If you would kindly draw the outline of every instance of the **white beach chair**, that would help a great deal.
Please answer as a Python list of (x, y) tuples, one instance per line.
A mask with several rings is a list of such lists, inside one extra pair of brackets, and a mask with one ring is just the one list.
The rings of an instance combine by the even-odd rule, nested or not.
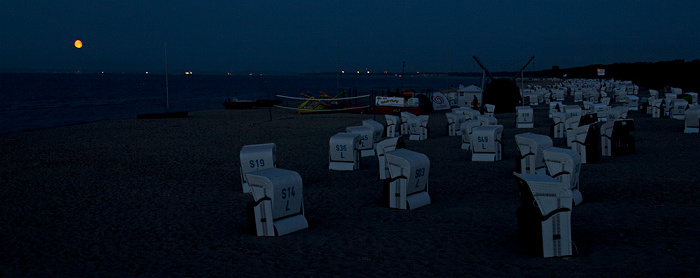
[(563, 112), (559, 110), (562, 108), (562, 103), (558, 101), (552, 101), (550, 102), (549, 103), (549, 118), (552, 118), (553, 116), (552, 112)]
[(462, 133), (461, 137), (462, 139), (462, 143), (460, 148), (463, 150), (469, 150), (471, 149), (470, 144), (470, 138), (474, 128), (475, 128), (482, 125), (482, 121), (476, 120), (470, 120), (463, 122), (460, 128), (460, 129)]
[(578, 127), (581, 118), (580, 116), (578, 117), (573, 117), (567, 118), (564, 122), (564, 132), (565, 136), (567, 139), (567, 146), (571, 147), (571, 141), (575, 138), (572, 138), (568, 136), (569, 132), (570, 131), (577, 127)]
[(612, 108), (608, 110), (607, 121), (614, 121), (624, 119), (626, 119), (628, 114), (628, 108), (625, 106), (618, 106)]
[(571, 226), (572, 192), (565, 184), (551, 177), (543, 175), (521, 174), (515, 173), (520, 190), (522, 206), (518, 210), (517, 216), (520, 239), (524, 246), (533, 254), (545, 257), (560, 257), (572, 255)]
[(551, 134), (553, 138), (564, 138), (566, 129), (565, 124), (566, 114), (563, 112), (553, 112), (552, 117), (553, 122), (552, 125), (551, 130)]
[(495, 110), (496, 106), (492, 104), (486, 104), (484, 105), (485, 109), (484, 114), (485, 116), (494, 117)]
[(447, 132), (448, 136), (456, 136), (461, 134), (460, 129), (461, 124), (465, 121), (466, 121), (466, 116), (463, 114), (451, 112), (447, 112), (449, 113), (446, 113), (447, 123)]
[(577, 105), (564, 105), (561, 111), (565, 113), (566, 118), (577, 117), (583, 116), (581, 107)]
[(375, 154), (374, 149), (374, 139), (375, 129), (371, 127), (365, 126), (351, 126), (346, 128), (346, 133), (354, 133), (360, 135), (360, 140), (358, 148), (360, 152), (361, 157), (373, 156)]
[(411, 210), (430, 204), (431, 200), (428, 194), (428, 180), (430, 168), (430, 161), (426, 155), (405, 149), (399, 149), (385, 153), (386, 158), (389, 169), (389, 179), (385, 181), (384, 194), (388, 199), (388, 206), (391, 208)]
[(372, 128), (374, 130), (373, 135), (373, 142), (376, 147), (377, 143), (381, 141), (384, 134), (384, 126), (380, 123), (374, 120), (368, 119), (362, 121), (362, 125), (366, 127)]
[(239, 153), (240, 163), (240, 173), (243, 192), (251, 194), (251, 192), (247, 176), (248, 173), (277, 167), (276, 156), (276, 145), (273, 143), (262, 144), (246, 145), (242, 147)]
[(276, 168), (272, 168), (264, 170), (248, 173), (249, 183), (253, 194), (254, 200), (249, 206), (249, 214), (252, 214), (255, 225), (255, 229), (257, 236), (282, 236), (303, 229), (308, 228), (308, 223), (304, 215), (303, 200), (303, 189), (302, 180), (298, 172)]
[(399, 137), (393, 137), (381, 141), (377, 145), (375, 149), (376, 155), (378, 160), (379, 172), (379, 179), (382, 180), (389, 178), (389, 168), (385, 155), (388, 152), (393, 151), (400, 148), (403, 148), (403, 138)]
[(659, 118), (662, 116), (664, 108), (664, 99), (656, 99), (651, 101), (652, 111), (652, 118)]
[(582, 163), (592, 163), (597, 162), (600, 153), (598, 149), (600, 132), (599, 127), (595, 124), (587, 124), (585, 125), (579, 126), (567, 131), (567, 140), (569, 143), (570, 148), (580, 154)]
[(519, 166), (516, 170), (520, 173), (531, 174), (539, 174), (546, 175), (546, 167), (542, 150), (553, 147), (553, 140), (548, 136), (527, 132), (529, 133), (515, 134), (515, 140), (521, 155), (515, 160)]
[(498, 124), (497, 118), (491, 116), (483, 115), (478, 115), (476, 119), (482, 122), (482, 125), (497, 125), (497, 122)]
[(685, 126), (684, 133), (699, 133), (700, 131), (700, 106), (693, 106), (693, 107), (685, 111)]
[(576, 152), (570, 149), (553, 147), (543, 150), (544, 159), (549, 175), (568, 186), (572, 191), (573, 205), (576, 206), (582, 203), (582, 196), (579, 185), (581, 166), (582, 164), (580, 155)]
[(685, 118), (685, 112), (688, 108), (688, 104), (687, 100), (683, 99), (675, 99), (671, 102), (671, 106), (670, 117), (674, 119), (680, 120), (684, 120)]
[(629, 95), (625, 98), (627, 98), (627, 106), (629, 111), (639, 111), (639, 102), (640, 98), (638, 96), (634, 95)]
[(400, 132), (399, 125), (400, 127), (400, 118), (396, 116), (388, 114), (385, 114), (385, 119), (387, 123), (386, 128), (386, 136), (389, 137), (396, 137), (401, 135)]
[(534, 128), (534, 112), (532, 107), (528, 106), (517, 106), (516, 109), (516, 128)]
[(428, 135), (429, 131), (428, 129), (429, 115), (420, 115), (409, 119), (409, 140), (424, 140), (428, 139)]
[(499, 161), (502, 159), (503, 143), (502, 139), (503, 127), (502, 125), (483, 125), (473, 129), (470, 140), (472, 152), (472, 161)]
[(329, 169), (333, 170), (350, 171), (359, 169), (360, 163), (360, 153), (359, 149), (360, 143), (360, 134), (352, 133), (338, 133), (330, 138), (329, 143)]
[(400, 116), (401, 120), (401, 126), (400, 124), (401, 134), (404, 135), (408, 135), (409, 133), (410, 128), (409, 124), (409, 120), (417, 116), (413, 114), (408, 112), (401, 112)]

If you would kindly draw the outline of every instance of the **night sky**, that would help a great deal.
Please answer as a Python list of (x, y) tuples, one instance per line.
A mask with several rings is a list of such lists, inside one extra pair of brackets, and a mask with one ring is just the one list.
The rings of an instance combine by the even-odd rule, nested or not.
[[(289, 73), (346, 71), (401, 72), (402, 61), (406, 61), (406, 71), (434, 72), (439, 71), (480, 71), (472, 56), (477, 55), (491, 71), (517, 71), (532, 55), (536, 57), (528, 70), (548, 69), (555, 65), (562, 68), (620, 62), (653, 62), (677, 59), (693, 60), (700, 58), (700, 1), (391, 1), (142, 1), (76, 1), (31, 0), (27, 1), (1, 1), (0, 6), (0, 72), (51, 71), (164, 72), (165, 43), (167, 47), (168, 70), (173, 72), (218, 73)], [(79, 39), (84, 43), (80, 50), (72, 44)]]

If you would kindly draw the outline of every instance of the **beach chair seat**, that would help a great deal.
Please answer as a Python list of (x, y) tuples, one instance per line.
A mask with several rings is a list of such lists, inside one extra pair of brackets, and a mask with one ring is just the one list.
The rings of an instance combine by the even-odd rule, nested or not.
[(393, 151), (397, 149), (404, 148), (405, 145), (402, 137), (391, 137), (393, 138), (388, 138), (378, 143), (375, 149), (378, 161), (379, 171), (379, 179), (382, 180), (389, 178), (389, 169), (386, 159), (385, 154), (388, 152)]
[(408, 135), (410, 129), (409, 120), (417, 116), (409, 112), (400, 112), (401, 123), (400, 127), (402, 136), (403, 135)]
[(282, 236), (303, 229), (308, 228), (308, 223), (304, 215), (303, 200), (303, 189), (302, 180), (299, 174), (294, 171), (277, 168), (272, 168), (253, 172), (248, 174), (249, 182), (255, 200), (249, 204), (249, 217), (252, 216), (256, 234), (258, 236)]
[(502, 125), (483, 125), (473, 129), (470, 140), (472, 152), (472, 161), (499, 161), (502, 159), (503, 143), (502, 139), (503, 127)]
[(248, 173), (277, 167), (276, 156), (276, 145), (273, 143), (267, 143), (263, 144), (244, 145), (239, 152), (240, 164), (240, 173), (243, 192), (251, 194), (247, 176)]
[(401, 135), (400, 130), (400, 118), (396, 116), (388, 114), (385, 115), (386, 124), (387, 122), (386, 129), (386, 136), (389, 137), (396, 137)]
[(446, 113), (447, 123), (447, 132), (448, 136), (457, 136), (461, 134), (460, 129), (461, 124), (465, 121), (466, 121), (466, 116), (463, 114), (451, 112), (447, 112), (449, 113)]
[(565, 124), (565, 113), (561, 112), (553, 112), (552, 117), (552, 124), (550, 128), (550, 136), (554, 138), (564, 138), (566, 129)]
[(549, 136), (527, 132), (529, 133), (515, 134), (515, 140), (521, 155), (516, 158), (516, 172), (528, 174), (539, 174), (546, 175), (546, 166), (544, 161), (543, 150), (549, 148), (553, 147), (553, 141)]
[(360, 139), (358, 149), (360, 152), (361, 157), (373, 156), (375, 154), (374, 149), (374, 136), (375, 132), (374, 128), (366, 126), (351, 126), (346, 128), (346, 133), (354, 133), (360, 135)]
[(520, 242), (527, 251), (534, 256), (552, 257), (572, 256), (571, 218), (572, 202), (572, 192), (565, 184), (551, 177), (545, 175), (519, 174), (515, 173), (521, 197), (521, 207), (517, 209), (518, 230)]
[(687, 110), (688, 106), (688, 101), (684, 99), (675, 99), (671, 102), (671, 106), (670, 117), (674, 119), (680, 120), (684, 120), (685, 118), (685, 111)]
[(429, 129), (428, 130), (429, 115), (420, 115), (409, 119), (409, 140), (424, 140), (428, 139)]
[(463, 150), (470, 150), (471, 141), (470, 140), (472, 132), (473, 134), (473, 129), (483, 124), (482, 121), (476, 120), (470, 120), (463, 122), (460, 128), (460, 129), (462, 133), (461, 137), (462, 139), (461, 147), (459, 147)]
[(484, 115), (491, 117), (494, 117), (495, 110), (496, 106), (492, 104), (484, 104)]
[(384, 134), (384, 126), (380, 123), (374, 120), (368, 119), (362, 121), (362, 125), (366, 127), (372, 128), (374, 132), (373, 133), (373, 144), (375, 145), (382, 140), (382, 138)]
[(350, 171), (359, 169), (360, 163), (360, 153), (359, 149), (360, 143), (360, 134), (354, 133), (338, 133), (330, 138), (329, 143), (329, 169), (333, 170)]
[(385, 201), (390, 208), (410, 210), (418, 208), (430, 204), (431, 200), (428, 194), (428, 180), (430, 168), (430, 162), (427, 156), (423, 154), (405, 149), (400, 149), (384, 153), (389, 170), (389, 179), (383, 181), (384, 187), (384, 195)]
[(516, 109), (516, 128), (534, 128), (534, 111), (532, 107), (528, 106), (517, 106)]
[(544, 161), (549, 175), (568, 186), (572, 191), (573, 205), (576, 206), (582, 203), (582, 196), (579, 185), (581, 166), (581, 156), (576, 152), (570, 149), (551, 147), (543, 150)]
[(700, 106), (695, 106), (685, 111), (685, 126), (684, 133), (699, 133), (700, 131)]

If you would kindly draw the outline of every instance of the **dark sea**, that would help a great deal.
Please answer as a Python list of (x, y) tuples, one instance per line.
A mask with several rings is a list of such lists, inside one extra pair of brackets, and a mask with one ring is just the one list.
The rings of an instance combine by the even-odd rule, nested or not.
[[(100, 121), (133, 118), (138, 114), (166, 112), (166, 75), (148, 74), (98, 74), (16, 73), (0, 74), (0, 134), (5, 133), (63, 126)], [(462, 85), (479, 84), (480, 78), (469, 77), (423, 76), (406, 76), (344, 75), (338, 76), (324, 75), (179, 75), (168, 75), (167, 89), (169, 111), (192, 111), (216, 109), (224, 109), (222, 103), (226, 98), (251, 99), (274, 99), (276, 95), (299, 97), (302, 92), (317, 96), (320, 91), (331, 94), (339, 89), (355, 89), (358, 95), (371, 94), (380, 95), (390, 89), (441, 90)]]

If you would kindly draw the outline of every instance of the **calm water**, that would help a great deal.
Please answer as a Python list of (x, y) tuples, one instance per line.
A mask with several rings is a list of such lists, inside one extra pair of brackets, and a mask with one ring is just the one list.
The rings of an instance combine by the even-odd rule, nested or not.
[[(69, 125), (90, 122), (130, 118), (142, 113), (165, 112), (165, 75), (111, 74), (0, 74), (0, 133), (4, 133)], [(338, 88), (356, 88), (359, 94), (369, 93), (374, 89), (375, 93), (389, 89), (395, 90), (402, 87), (406, 89), (430, 89), (439, 90), (460, 85), (478, 84), (480, 78), (462, 77), (420, 77), (366, 76), (326, 76), (304, 75), (270, 76), (179, 75), (168, 76), (170, 111), (191, 111), (215, 109), (223, 109), (222, 102), (227, 98), (237, 97), (243, 99), (274, 98), (276, 94), (298, 97), (300, 93), (336, 92)]]

